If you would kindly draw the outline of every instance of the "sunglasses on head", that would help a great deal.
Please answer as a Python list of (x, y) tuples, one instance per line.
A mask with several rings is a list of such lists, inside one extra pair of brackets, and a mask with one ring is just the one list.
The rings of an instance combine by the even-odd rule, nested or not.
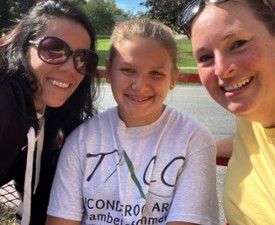
[(50, 36), (46, 36), (36, 41), (30, 39), (29, 43), (37, 46), (38, 50), (38, 55), (41, 60), (49, 64), (53, 64), (55, 65), (65, 63), (72, 55), (75, 68), (78, 72), (84, 75), (89, 75), (96, 69), (98, 62), (98, 55), (94, 52), (88, 49), (81, 49), (74, 51), (72, 51), (67, 43), (61, 39), (56, 37)]
[[(227, 1), (229, 0), (194, 0), (192, 1), (184, 7), (179, 16), (179, 23), (180, 27), (190, 40), (191, 36), (191, 28), (192, 22), (194, 19), (198, 14), (204, 7), (206, 2), (217, 4), (219, 4)], [(262, 0), (263, 3), (267, 6), (274, 16), (275, 16), (275, 11), (272, 7), (269, 1), (270, 0)]]

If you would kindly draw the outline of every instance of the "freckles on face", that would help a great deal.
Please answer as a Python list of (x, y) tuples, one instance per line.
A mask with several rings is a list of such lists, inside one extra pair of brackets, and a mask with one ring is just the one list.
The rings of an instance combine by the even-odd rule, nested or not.
[[(55, 107), (59, 107), (65, 103), (65, 102), (72, 94), (76, 89), (85, 76), (76, 71), (72, 56), (65, 62), (57, 65), (48, 64), (40, 59), (38, 55), (38, 47), (34, 45), (30, 45), (28, 52), (28, 58), (30, 67), (38, 82), (38, 89), (34, 96), (35, 104), (37, 111), (46, 106)], [(52, 36), (57, 37), (65, 41), (69, 45), (71, 50), (74, 51), (80, 49), (89, 49), (91, 44), (89, 35), (85, 28), (77, 22), (66, 19), (55, 18), (49, 25), (44, 34), (36, 38), (35, 41), (40, 40), (40, 38), (47, 36)]]

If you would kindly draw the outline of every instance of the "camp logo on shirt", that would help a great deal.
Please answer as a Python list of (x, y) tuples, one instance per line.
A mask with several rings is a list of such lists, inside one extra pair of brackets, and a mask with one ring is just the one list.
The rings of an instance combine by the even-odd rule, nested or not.
[[(132, 162), (125, 150), (122, 151), (116, 150), (106, 153), (92, 154), (88, 153), (86, 158), (90, 159), (93, 158), (93, 168), (91, 172), (87, 177), (86, 181), (92, 182), (94, 186), (96, 182), (100, 182), (97, 178), (93, 179), (97, 171), (99, 171), (106, 167), (106, 163), (111, 164), (107, 158), (114, 155), (118, 156), (118, 160), (114, 169), (107, 174), (106, 179), (102, 181), (105, 185), (99, 186), (97, 187), (99, 192), (106, 189), (108, 197), (105, 196), (96, 198), (96, 194), (91, 197), (84, 197), (84, 204), (87, 211), (87, 224), (101, 225), (106, 224), (124, 225), (159, 224), (165, 224), (166, 219), (172, 202), (179, 170), (179, 168), (183, 168), (185, 159), (183, 156), (177, 157), (171, 156), (170, 160), (165, 162), (159, 170), (154, 171), (160, 179), (158, 180), (150, 180), (146, 179), (148, 171), (153, 170), (157, 157), (153, 156), (150, 160), (145, 157), (144, 161), (148, 160), (147, 167), (145, 162), (143, 178), (143, 185), (139, 179)], [(126, 204), (117, 199), (121, 199), (116, 196), (112, 196), (112, 190), (110, 185), (110, 191), (106, 185), (110, 179), (118, 172), (118, 168), (124, 164), (129, 171), (133, 186), (138, 190), (139, 196), (136, 196), (139, 203), (135, 204)], [(150, 184), (150, 188), (147, 190), (146, 194), (142, 187), (148, 188)], [(103, 173), (108, 173), (106, 168)], [(152, 183), (156, 188), (152, 188)], [(126, 188), (122, 188), (126, 193)], [(145, 200), (149, 197), (148, 201)]]

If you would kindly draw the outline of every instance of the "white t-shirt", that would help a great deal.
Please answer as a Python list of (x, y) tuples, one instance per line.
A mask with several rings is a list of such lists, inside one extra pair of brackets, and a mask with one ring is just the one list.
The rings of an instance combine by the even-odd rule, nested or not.
[(68, 137), (60, 156), (57, 170), (52, 189), (48, 210), (48, 214), (57, 217), (73, 220), (82, 221), (82, 224), (97, 225), (110, 224), (125, 225), (156, 224), (160, 225), (172, 221), (182, 221), (208, 225), (219, 225), (219, 215), (216, 188), (216, 156), (215, 143), (210, 133), (203, 124), (174, 109), (167, 106), (159, 119), (150, 125), (135, 127), (126, 127), (124, 122), (119, 119), (116, 106), (90, 119), (79, 127)]

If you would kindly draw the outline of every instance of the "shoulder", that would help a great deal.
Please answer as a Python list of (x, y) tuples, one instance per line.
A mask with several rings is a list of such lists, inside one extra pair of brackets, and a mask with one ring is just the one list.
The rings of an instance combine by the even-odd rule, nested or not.
[(6, 79), (1, 81), (0, 82), (0, 105), (1, 125), (5, 124), (9, 124), (10, 130), (15, 129), (20, 127), (24, 127), (24, 130), (28, 130), (29, 126), (37, 127), (36, 113), (33, 100), (32, 95), (28, 89), (29, 88), (24, 86), (19, 80), (18, 82), (16, 77), (10, 77)]
[(214, 138), (209, 129), (206, 125), (197, 119), (192, 117), (193, 116), (188, 115), (183, 112), (176, 109), (170, 108), (168, 107), (167, 109), (169, 113), (169, 118), (167, 121), (167, 126), (178, 140), (186, 140), (190, 143), (194, 143), (196, 145), (201, 145), (205, 146), (214, 145), (215, 141), (214, 142)]
[(9, 78), (6, 79), (1, 81), (0, 82), (0, 106), (1, 118), (3, 121), (3, 114), (12, 114), (19, 109), (20, 109), (20, 105), (24, 104), (23, 101), (24, 97), (18, 94), (21, 92), (21, 89), (19, 85), (18, 85), (13, 81)]
[(184, 112), (177, 109), (166, 106), (166, 110), (165, 110), (167, 115), (171, 120), (170, 122), (174, 123), (175, 125), (180, 126), (183, 128), (181, 129), (186, 129), (187, 127), (191, 129), (199, 129), (208, 130), (208, 128), (200, 121), (197, 118), (193, 117), (192, 116), (185, 113)]
[(248, 132), (249, 130), (251, 131), (255, 129), (261, 128), (263, 126), (259, 124), (260, 123), (250, 121), (239, 117), (236, 118), (237, 130), (239, 130), (241, 132)]
[(110, 129), (111, 125), (112, 127), (115, 122), (115, 120), (117, 113), (117, 109), (116, 107), (112, 107), (103, 112), (101, 112), (89, 118), (76, 128), (72, 133), (74, 135), (79, 135), (86, 134), (88, 135), (96, 133), (103, 132), (102, 130)]
[(5, 106), (15, 104), (19, 107), (24, 110), (31, 111), (35, 111), (34, 106), (33, 98), (29, 86), (27, 82), (21, 75), (15, 74), (5, 79), (0, 81), (0, 101), (1, 105), (4, 104)]

